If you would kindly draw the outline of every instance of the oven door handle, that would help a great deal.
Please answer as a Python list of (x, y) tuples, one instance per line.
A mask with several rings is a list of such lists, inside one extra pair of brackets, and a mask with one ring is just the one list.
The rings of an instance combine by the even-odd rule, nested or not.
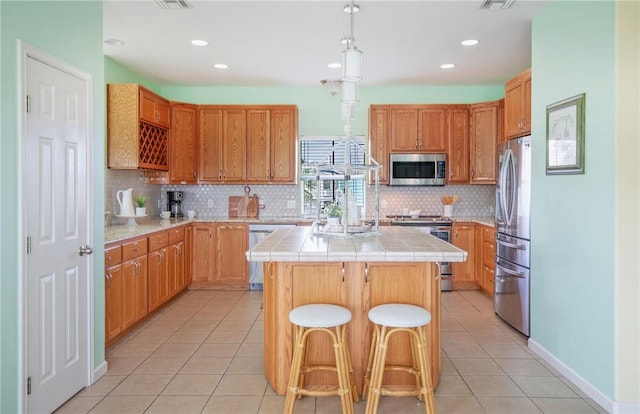
[(508, 243), (499, 239), (496, 239), (497, 244), (512, 248), (519, 250), (525, 250), (526, 248), (527, 247), (523, 244)]
[[(496, 267), (500, 270), (501, 270), (505, 273), (512, 276), (521, 278), (525, 278), (524, 273), (511, 270), (502, 266), (497, 263), (496, 262)], [(501, 276), (497, 276), (495, 277), (499, 277)]]

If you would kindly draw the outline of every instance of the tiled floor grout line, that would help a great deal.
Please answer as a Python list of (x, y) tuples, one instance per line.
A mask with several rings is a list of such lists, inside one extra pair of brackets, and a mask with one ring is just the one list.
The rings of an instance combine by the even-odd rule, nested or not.
[[(274, 394), (267, 382), (260, 394), (249, 394), (241, 396), (216, 392), (225, 380), (237, 375), (257, 375), (243, 372), (242, 358), (254, 358), (246, 353), (263, 341), (255, 335), (263, 334), (263, 311), (255, 292), (232, 293), (221, 291), (186, 291), (106, 350), (107, 358), (123, 359), (130, 358), (118, 355), (118, 348), (126, 355), (136, 355), (136, 336), (150, 334), (149, 338), (140, 337), (140, 345), (151, 344), (139, 354), (143, 357), (129, 357), (136, 360), (137, 365), (123, 374), (114, 374), (122, 377), (103, 395), (86, 395), (96, 400), (85, 400), (92, 405), (79, 412), (103, 411), (108, 397), (137, 399), (152, 398), (141, 412), (152, 413), (169, 400), (187, 397), (205, 402), (198, 413), (210, 412), (208, 406), (220, 406), (220, 401), (239, 399), (257, 401), (257, 406), (247, 413), (256, 414), (282, 412), (277, 408), (284, 398)], [(559, 373), (528, 349), (525, 338), (503, 322), (494, 314), (488, 298), (477, 292), (454, 292), (443, 294), (443, 372), (436, 397), (439, 413), (480, 413), (495, 414), (490, 405), (505, 404), (501, 412), (576, 412), (605, 412)], [(169, 377), (167, 382), (151, 395), (138, 394), (114, 395), (115, 390), (130, 379), (135, 386), (132, 376), (146, 376), (161, 375)], [(167, 345), (175, 345), (177, 350), (183, 346), (180, 356), (186, 358), (172, 374), (144, 373), (148, 369), (154, 371), (153, 365), (149, 364), (139, 374), (134, 373), (153, 357), (156, 363), (168, 356), (157, 356), (170, 349)], [(185, 386), (178, 381), (180, 377), (190, 375), (195, 378), (217, 376), (215, 384), (206, 394), (162, 394), (172, 386)], [(181, 373), (193, 358), (222, 358), (229, 361), (220, 373)], [(484, 377), (497, 377), (509, 386), (508, 392), (518, 391), (521, 396), (503, 396), (487, 394), (487, 390), (474, 383), (474, 376), (478, 382)], [(383, 401), (380, 412), (419, 412), (420, 405), (408, 398), (388, 399)], [(335, 412), (336, 407), (327, 399), (307, 397), (301, 401), (300, 412), (315, 413)], [(539, 397), (528, 395), (536, 392), (536, 380), (553, 384), (552, 378), (564, 388), (565, 396), (544, 395)], [(187, 326), (200, 326), (194, 321), (202, 321), (208, 332), (201, 340), (197, 335), (184, 341), (170, 342), (172, 337), (183, 329), (199, 330)], [(235, 332), (233, 325), (240, 325), (244, 334), (232, 338), (233, 342), (209, 341), (216, 332)], [(221, 344), (230, 344), (227, 350), (236, 349), (230, 355), (210, 357), (205, 353)], [(486, 372), (480, 371), (473, 364), (486, 359), (497, 369)], [(460, 344), (469, 345), (486, 356), (478, 356), (464, 348), (455, 348)], [(558, 411), (556, 404), (574, 404), (575, 410)], [(157, 343), (145, 342), (153, 339), (154, 327), (163, 333)], [(464, 387), (459, 396), (454, 388), (447, 389), (447, 381), (455, 387), (456, 381)], [(504, 408), (516, 403), (528, 410), (523, 411)], [(218, 311), (223, 313), (216, 319), (205, 319)], [(365, 404), (359, 403), (356, 410), (357, 414), (363, 412)], [(539, 365), (549, 375), (539, 375), (536, 370)], [(501, 346), (507, 354), (501, 358), (497, 351)], [(198, 352), (206, 349), (204, 356), (197, 356)], [(524, 361), (532, 361), (533, 370)], [(452, 349), (456, 351), (451, 355), (445, 348)], [(234, 372), (229, 372), (236, 361)], [(232, 298), (220, 300), (226, 296)]]

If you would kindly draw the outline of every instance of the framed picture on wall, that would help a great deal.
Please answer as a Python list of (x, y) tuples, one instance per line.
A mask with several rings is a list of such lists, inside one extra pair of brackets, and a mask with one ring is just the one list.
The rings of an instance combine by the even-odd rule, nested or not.
[(546, 106), (546, 113), (547, 152), (546, 157), (546, 171), (547, 175), (566, 174), (584, 174), (585, 131), (584, 126), (585, 93)]

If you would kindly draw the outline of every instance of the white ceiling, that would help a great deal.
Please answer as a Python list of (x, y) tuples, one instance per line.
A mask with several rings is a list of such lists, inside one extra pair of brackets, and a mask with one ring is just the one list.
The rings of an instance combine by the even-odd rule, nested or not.
[[(245, 1), (189, 0), (191, 9), (163, 9), (153, 0), (124, 1), (104, 0), (104, 40), (114, 38), (126, 43), (122, 46), (104, 45), (104, 54), (137, 73), (162, 84), (221, 86), (316, 86), (323, 79), (339, 79), (342, 69), (328, 69), (327, 64), (341, 61), (342, 44), (340, 38), (349, 34), (349, 15), (342, 10), (348, 0), (296, 1)], [(503, 10), (480, 10), (481, 0), (407, 1), (385, 1), (363, 0), (355, 2), (362, 8), (355, 16), (354, 32), (355, 45), (364, 52), (364, 85), (455, 85), (500, 84), (530, 65), (531, 55), (531, 19), (546, 2), (539, 0), (533, 1), (515, 0), (510, 8)], [(460, 41), (470, 38), (478, 39), (480, 43), (472, 47), (461, 46)], [(208, 40), (210, 45), (203, 47), (191, 46), (190, 39)], [(230, 67), (223, 71), (212, 68), (214, 63), (226, 63)], [(441, 63), (455, 63), (456, 68), (448, 70), (439, 69)]]

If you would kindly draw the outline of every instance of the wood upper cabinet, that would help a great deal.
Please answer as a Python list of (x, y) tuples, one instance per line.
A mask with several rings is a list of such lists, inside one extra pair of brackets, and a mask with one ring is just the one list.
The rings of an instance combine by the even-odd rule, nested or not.
[(223, 142), (223, 109), (200, 109), (198, 118), (199, 128), (198, 140), (199, 144), (199, 157), (198, 182), (218, 182), (222, 181), (222, 158), (220, 150)]
[(295, 183), (296, 177), (296, 168), (297, 164), (295, 159), (297, 130), (297, 106), (271, 106), (267, 108), (251, 107), (247, 111), (247, 155), (246, 182), (253, 183), (273, 182), (278, 183)]
[(226, 182), (243, 182), (245, 178), (246, 152), (246, 111), (242, 109), (228, 109), (223, 111), (223, 141), (221, 153), (222, 157), (223, 173), (222, 180)]
[(248, 263), (246, 259), (245, 253), (248, 249), (248, 225), (239, 223), (217, 223), (215, 226), (216, 257), (215, 262), (216, 275), (215, 273), (215, 282), (219, 284), (248, 288)]
[(446, 152), (447, 143), (446, 136), (446, 106), (442, 105), (391, 105), (391, 141), (390, 152), (406, 152), (421, 153)]
[(235, 183), (243, 182), (245, 178), (246, 152), (246, 111), (242, 109), (202, 106), (199, 112), (199, 158), (198, 181), (206, 183), (226, 182)]
[(505, 138), (510, 139), (531, 134), (531, 69), (529, 68), (508, 81), (505, 86), (505, 120), (504, 124), (505, 128)]
[(197, 138), (198, 134), (197, 109), (195, 105), (176, 103), (171, 103), (171, 126), (168, 151), (170, 164), (169, 171), (169, 182), (179, 184), (195, 184), (197, 181)]
[(468, 254), (466, 262), (460, 262), (452, 263), (452, 280), (453, 290), (462, 290), (477, 289), (478, 287), (475, 281), (476, 259), (475, 244), (475, 224), (470, 222), (454, 222), (452, 228), (452, 244), (461, 249), (467, 251)]
[(392, 106), (390, 111), (391, 115), (391, 137), (390, 152), (414, 152), (419, 151), (418, 134), (418, 109), (414, 107), (405, 108)]
[[(379, 172), (379, 184), (388, 184), (389, 180), (389, 146), (390, 134), (389, 105), (371, 105), (369, 111), (369, 131), (370, 141), (369, 145), (371, 157), (382, 166)], [(369, 181), (373, 183), (373, 174)]]
[[(148, 115), (144, 113), (140, 104), (142, 93), (146, 96), (155, 96), (157, 100), (165, 100), (150, 91), (135, 83), (107, 85), (107, 164), (109, 168), (120, 169), (134, 169), (169, 170), (168, 157), (169, 121), (160, 123), (145, 119)], [(166, 110), (167, 118), (170, 111)]]
[(470, 144), (469, 139), (469, 111), (467, 105), (451, 105), (447, 107), (447, 127), (448, 149), (447, 170), (448, 168), (448, 183), (468, 183), (470, 178), (469, 169)]
[(140, 86), (139, 91), (140, 119), (160, 126), (168, 129), (170, 125), (170, 119), (171, 110), (169, 101)]
[(418, 110), (418, 136), (419, 150), (426, 152), (439, 152), (444, 153), (447, 149), (447, 142), (446, 113), (445, 106), (429, 106)]
[(470, 105), (471, 122), (470, 147), (471, 151), (470, 155), (471, 183), (476, 184), (496, 184), (497, 156), (497, 149), (499, 117), (499, 102), (495, 101)]

